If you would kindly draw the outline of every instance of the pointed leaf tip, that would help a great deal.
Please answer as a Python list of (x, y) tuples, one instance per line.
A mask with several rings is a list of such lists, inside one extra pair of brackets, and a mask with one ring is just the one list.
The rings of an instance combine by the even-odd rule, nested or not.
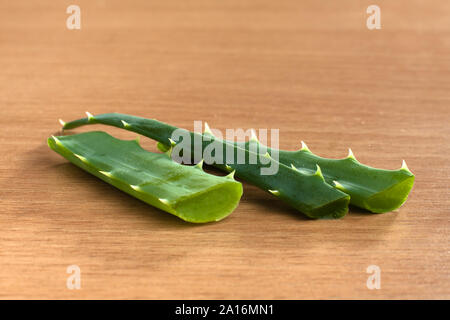
[(203, 159), (194, 166), (197, 168), (202, 169), (203, 168), (204, 160), (205, 159)]
[(279, 196), (280, 194), (281, 193), (277, 190), (269, 190), (271, 189), (267, 190), (272, 194), (276, 196)]
[(167, 199), (159, 198), (159, 201), (164, 204), (168, 206), (170, 206), (170, 203)]
[(57, 145), (62, 146), (62, 144), (60, 140), (55, 136), (51, 135), (53, 136), (51, 136), (53, 140), (54, 140)]
[(89, 112), (87, 111), (85, 112), (88, 118), (88, 121), (95, 118), (94, 117), (90, 112)]
[(301, 141), (301, 149), (299, 150), (303, 151), (307, 151), (310, 152), (310, 151), (308, 147), (304, 141)]
[(113, 176), (110, 172), (102, 171), (100, 171), (98, 172), (110, 178)]
[(175, 146), (176, 144), (176, 143), (173, 139), (169, 138), (169, 143), (170, 141), (171, 146)]
[(350, 159), (352, 159), (356, 161), (356, 159), (350, 147), (348, 150), (348, 154), (347, 158)]
[(258, 138), (254, 129), (251, 129), (251, 134), (250, 141), (259, 142)]
[(412, 173), (408, 167), (405, 160), (403, 160), (402, 163), (402, 165), (400, 169), (401, 170), (408, 171), (406, 172)]
[(74, 156), (81, 160), (83, 162), (87, 163), (88, 162), (86, 158), (80, 155), (74, 153)]
[(130, 185), (130, 187), (136, 191), (140, 191), (142, 189), (137, 185)]
[(316, 165), (316, 170), (315, 175), (316, 175), (322, 178), (323, 180), (324, 178), (324, 177), (321, 170), (320, 166), (317, 164)]
[(58, 120), (62, 127), (63, 126), (64, 127), (66, 123), (67, 122), (65, 122), (61, 119)]
[(124, 128), (129, 128), (131, 125), (125, 121), (123, 120), (121, 120), (122, 124), (123, 124)]
[(235, 172), (235, 170), (232, 171), (232, 172), (225, 176), (225, 178), (234, 180)]
[(213, 134), (207, 122), (204, 122), (205, 127), (204, 132), (205, 133), (209, 133), (207, 134), (213, 135)]
[(335, 180), (333, 180), (333, 183), (336, 188), (341, 190), (345, 190), (344, 186), (342, 184)]

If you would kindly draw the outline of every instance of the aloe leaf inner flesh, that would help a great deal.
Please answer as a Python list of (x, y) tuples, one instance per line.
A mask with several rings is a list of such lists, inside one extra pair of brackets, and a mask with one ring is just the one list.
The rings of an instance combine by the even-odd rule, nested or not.
[(176, 163), (166, 154), (155, 153), (143, 150), (135, 140), (128, 141), (117, 139), (104, 132), (94, 131), (75, 135), (50, 137), (47, 144), (55, 151), (77, 166), (125, 192), (151, 205), (174, 215), (186, 221), (197, 223), (201, 223), (221, 220), (232, 212), (237, 206), (242, 195), (242, 184), (234, 180), (232, 176), (221, 177), (205, 173), (200, 166), (187, 166)]

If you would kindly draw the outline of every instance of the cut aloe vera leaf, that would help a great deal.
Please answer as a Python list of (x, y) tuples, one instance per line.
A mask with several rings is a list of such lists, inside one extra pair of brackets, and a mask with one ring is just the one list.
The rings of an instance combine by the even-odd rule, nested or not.
[(48, 139), (48, 145), (55, 151), (77, 166), (121, 190), (151, 205), (189, 222), (198, 223), (217, 221), (226, 217), (237, 207), (243, 191), (242, 184), (234, 180), (232, 175), (221, 177), (205, 173), (200, 165), (194, 166), (187, 166), (179, 164), (173, 161), (168, 154), (153, 153), (142, 149), (136, 140), (128, 141), (117, 139), (104, 132), (96, 131), (67, 136), (53, 136)]
[[(398, 208), (404, 204), (413, 186), (415, 177), (413, 173), (409, 170), (404, 160), (400, 169), (394, 170), (389, 170), (374, 168), (363, 164), (358, 161), (350, 149), (347, 157), (342, 159), (334, 159), (324, 158), (314, 154), (310, 150), (303, 141), (301, 148), (296, 151), (277, 150), (280, 162), (286, 165), (291, 165), (295, 167), (299, 170), (306, 173), (313, 173), (317, 165), (321, 168), (325, 181), (336, 188), (350, 195), (351, 198), (350, 203), (356, 206), (367, 210), (374, 213), (382, 213), (392, 211)], [(236, 145), (242, 148), (272, 153), (274, 150), (254, 140), (246, 142), (237, 142)]]
[[(402, 206), (406, 201), (413, 187), (415, 176), (409, 169), (404, 161), (399, 169), (393, 170), (380, 169), (368, 166), (361, 163), (356, 159), (350, 148), (347, 158), (340, 159), (333, 159), (321, 157), (312, 153), (303, 141), (300, 150), (294, 151), (290, 151), (274, 149), (263, 145), (254, 138), (246, 142), (233, 142), (221, 140), (224, 144), (233, 144), (237, 147), (263, 154), (267, 153), (271, 154), (275, 151), (278, 155), (278, 162), (296, 169), (305, 174), (314, 174), (317, 170), (317, 165), (321, 168), (324, 179), (330, 185), (342, 191), (350, 196), (350, 203), (357, 207), (365, 209), (373, 213), (383, 213), (395, 210)], [(166, 144), (159, 142), (157, 147), (162, 151), (166, 150), (170, 147)]]
[[(89, 117), (62, 124), (64, 129), (70, 129), (89, 124), (103, 124), (113, 126), (135, 132), (156, 140), (169, 147), (176, 143), (171, 139), (173, 131), (178, 130), (184, 131), (191, 140), (191, 144), (194, 152), (195, 141), (201, 141), (202, 153), (213, 141), (218, 141), (223, 149), (222, 155), (226, 155), (229, 148), (234, 148), (234, 161), (223, 163), (208, 163), (226, 172), (235, 170), (236, 176), (257, 186), (290, 205), (311, 218), (341, 218), (348, 212), (348, 205), (350, 198), (347, 194), (325, 183), (319, 167), (312, 173), (305, 173), (286, 165), (279, 163), (269, 155), (263, 162), (257, 154), (250, 151), (217, 139), (208, 133), (202, 134), (195, 133), (166, 124), (153, 119), (149, 119), (116, 113), (109, 114), (95, 115), (88, 114)], [(270, 175), (261, 175), (262, 168), (278, 167), (277, 173)], [(245, 159), (244, 164), (236, 160), (238, 152), (243, 152)], [(248, 161), (250, 157), (258, 159), (255, 164)]]
[[(394, 170), (387, 170), (370, 167), (357, 161), (352, 152), (349, 152), (349, 156), (343, 159), (331, 159), (319, 157), (311, 152), (303, 142), (302, 147), (296, 151), (278, 150), (278, 161), (288, 167), (296, 167), (301, 173), (312, 174), (320, 167), (325, 180), (329, 185), (350, 195), (350, 203), (358, 207), (377, 213), (389, 212), (398, 208), (404, 204), (413, 187), (415, 178), (413, 173), (409, 170), (404, 161), (400, 169)], [(169, 138), (176, 127), (155, 120), (114, 113), (87, 117), (63, 125), (66, 130), (80, 125), (92, 123), (101, 123), (111, 125), (140, 133), (160, 142), (159, 147), (164, 149), (170, 146)], [(274, 150), (268, 147), (262, 148), (260, 143), (254, 139), (245, 143), (222, 140), (224, 144), (233, 144), (238, 148), (249, 150), (252, 143), (257, 145), (257, 150), (263, 150), (261, 154), (267, 152), (271, 154)], [(253, 145), (251, 151), (255, 150)]]

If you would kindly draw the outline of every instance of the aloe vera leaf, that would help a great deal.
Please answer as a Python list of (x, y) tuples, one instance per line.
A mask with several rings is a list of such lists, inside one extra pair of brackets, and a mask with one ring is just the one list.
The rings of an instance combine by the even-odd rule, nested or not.
[[(415, 177), (403, 160), (401, 168), (394, 170), (379, 169), (362, 164), (355, 157), (350, 148), (348, 156), (342, 159), (333, 159), (321, 157), (312, 153), (302, 140), (302, 147), (296, 151), (277, 150), (279, 163), (294, 167), (303, 173), (314, 174), (318, 165), (322, 170), (325, 181), (329, 184), (349, 195), (351, 204), (374, 213), (384, 213), (397, 209), (405, 203), (413, 186)], [(263, 154), (267, 152), (272, 153), (275, 149), (262, 145), (254, 136), (250, 141), (244, 142), (235, 142), (225, 141), (225, 143), (234, 143), (237, 147)], [(162, 151), (167, 150), (168, 146), (158, 142), (158, 148)]]
[[(401, 168), (397, 170), (387, 170), (370, 167), (358, 162), (350, 150), (349, 156), (343, 159), (333, 159), (323, 158), (313, 154), (302, 141), (302, 149), (294, 151), (277, 150), (279, 156), (278, 161), (287, 166), (293, 166), (304, 173), (315, 173), (317, 165), (322, 169), (324, 178), (327, 183), (351, 196), (350, 203), (361, 208), (363, 208), (375, 213), (389, 212), (398, 208), (405, 202), (413, 186), (415, 177), (405, 164), (404, 160)], [(160, 147), (170, 145), (168, 143), (167, 128), (156, 120), (148, 120), (141, 123), (145, 131), (150, 132), (144, 128), (147, 123), (153, 128), (152, 132), (153, 138), (161, 142)], [(224, 141), (224, 143), (234, 143), (237, 147), (249, 150), (252, 143), (257, 143), (259, 147), (260, 143), (253, 139), (245, 143)], [(272, 149), (266, 147), (261, 150), (272, 153)], [(137, 126), (136, 132), (141, 129), (141, 126)], [(260, 148), (256, 148), (259, 153)]]
[(242, 195), (242, 184), (234, 180), (233, 175), (221, 177), (205, 173), (200, 166), (184, 166), (173, 161), (168, 154), (155, 153), (147, 151), (141, 148), (136, 140), (128, 141), (117, 139), (104, 132), (96, 131), (67, 136), (48, 137), (48, 144), (50, 148), (81, 168), (123, 191), (151, 205), (176, 216), (188, 222), (201, 223), (221, 220), (230, 214), (237, 206)]
[[(409, 169), (404, 160), (400, 169), (394, 170), (387, 170), (370, 167), (358, 162), (350, 149), (347, 157), (342, 159), (331, 159), (321, 157), (312, 153), (302, 140), (302, 147), (296, 151), (277, 150), (280, 162), (287, 165), (293, 165), (301, 171), (306, 173), (314, 171), (318, 164), (321, 168), (326, 182), (338, 189), (350, 195), (351, 198), (350, 203), (356, 206), (370, 211), (376, 213), (382, 213), (394, 210), (404, 204), (413, 186), (415, 177)], [(235, 142), (238, 147), (255, 150), (263, 150), (260, 152), (272, 152), (272, 149), (264, 145), (254, 139), (246, 142)], [(251, 146), (251, 144), (257, 144), (257, 146)]]
[[(294, 168), (278, 163), (278, 172), (273, 175), (260, 175), (261, 167), (272, 167), (272, 162), (277, 162), (269, 156), (263, 164), (257, 155), (248, 150), (240, 148), (232, 144), (222, 142), (225, 156), (227, 147), (238, 149), (245, 153), (245, 163), (241, 164), (236, 160), (237, 152), (234, 152), (235, 160), (226, 164), (209, 163), (226, 172), (235, 170), (237, 177), (247, 181), (272, 194), (311, 218), (340, 218), (348, 212), (349, 195), (334, 188), (325, 182), (319, 167), (311, 174), (302, 173)], [(138, 133), (158, 141), (165, 145), (169, 146), (173, 143), (171, 137), (174, 130), (183, 130), (188, 133), (192, 141), (202, 141), (202, 151), (216, 138), (209, 136), (204, 140), (205, 134), (201, 135), (160, 122), (156, 120), (115, 113), (98, 115), (94, 116), (88, 113), (88, 117), (66, 123), (62, 122), (64, 129), (70, 129), (89, 124), (103, 124), (125, 129)], [(247, 160), (253, 155), (257, 159), (257, 163), (251, 164)]]

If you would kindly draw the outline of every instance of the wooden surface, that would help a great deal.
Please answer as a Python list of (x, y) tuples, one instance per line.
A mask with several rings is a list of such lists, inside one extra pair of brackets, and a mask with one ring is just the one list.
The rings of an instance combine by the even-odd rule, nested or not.
[[(295, 298), (450, 298), (449, 255), (449, 233), (450, 9), (450, 1), (244, 1), (240, 0), (146, 1), (40, 1), (36, 2), (0, 0), (0, 298)], [(354, 208), (341, 220), (311, 221), (255, 187), (244, 184), (244, 195), (238, 209), (223, 222), (205, 225), (191, 225), (128, 196), (75, 167), (47, 148), (46, 138), (59, 130), (58, 118), (69, 120), (84, 116), (84, 110), (95, 114), (114, 111), (155, 118), (192, 130), (194, 120), (206, 120), (213, 128), (280, 128), (280, 147), (294, 150), (303, 139), (314, 152), (326, 157), (344, 157), (350, 146), (358, 159), (367, 164), (394, 170), (404, 158), (416, 176), (416, 184), (406, 204), (395, 212), (375, 216)], [(82, 30), (66, 30), (66, 7), (73, 2), (81, 6)], [(381, 7), (382, 30), (369, 31), (366, 27), (366, 6), (376, 3)], [(75, 264), (81, 268), (81, 290), (66, 289), (67, 266)], [(381, 267), (381, 290), (369, 290), (366, 286), (368, 265)], [(120, 138), (133, 138), (137, 135), (98, 126), (78, 130), (104, 129)], [(155, 151), (154, 142), (141, 137), (142, 145)]]

